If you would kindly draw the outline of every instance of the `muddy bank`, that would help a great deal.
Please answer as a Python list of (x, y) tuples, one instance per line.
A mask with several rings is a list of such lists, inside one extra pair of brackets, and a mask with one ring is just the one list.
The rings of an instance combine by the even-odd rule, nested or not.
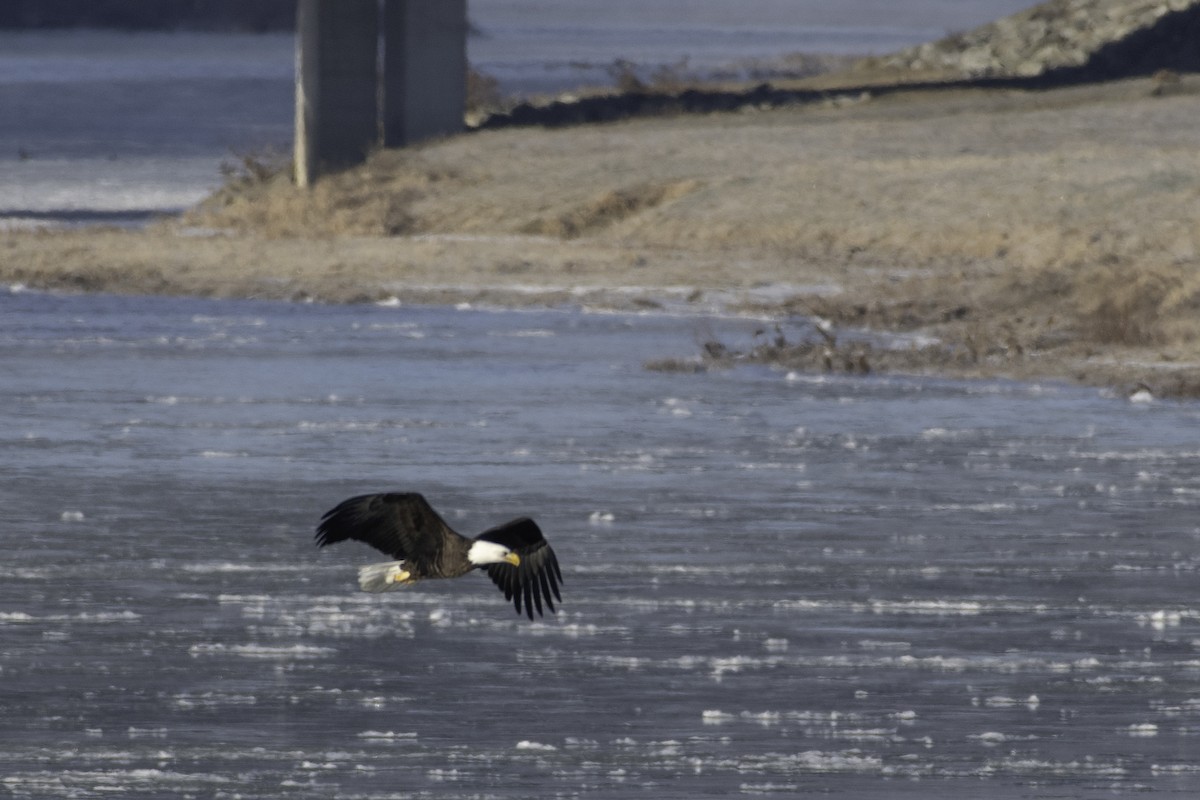
[[(734, 308), (790, 323), (815, 315), (831, 321), (845, 345), (857, 328), (902, 334), (921, 344), (866, 353), (869, 369), (1056, 378), (1131, 387), (1143, 381), (1159, 394), (1195, 394), (1195, 366), (1200, 363), (1200, 227), (1195, 224), (1200, 201), (1200, 83), (1187, 74), (1167, 92), (1150, 79), (1051, 90), (961, 89), (856, 96), (762, 110), (642, 119), (573, 128), (482, 131), (375, 158), (304, 193), (262, 165), (247, 164), (222, 192), (186, 216), (138, 231), (90, 230), (5, 233), (0, 248), (0, 281), (71, 290), (267, 297), (293, 300), (587, 304), (624, 308)], [(791, 351), (730, 342), (729, 350), (799, 369), (841, 369), (860, 360), (795, 340)]]

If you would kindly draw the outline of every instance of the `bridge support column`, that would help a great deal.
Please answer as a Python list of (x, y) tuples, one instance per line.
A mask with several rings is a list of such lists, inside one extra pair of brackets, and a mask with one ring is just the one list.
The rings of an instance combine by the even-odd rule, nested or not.
[(381, 112), (384, 147), (397, 147), (430, 138), (460, 132), (463, 127), (467, 73), (466, 42), (466, 0), (384, 0), (382, 20), (383, 44), (383, 90), (381, 94)]
[(320, 174), (361, 163), (376, 144), (395, 147), (462, 131), (466, 89), (466, 0), (297, 0), (296, 112), (294, 158), (296, 184), (309, 187)]
[(297, 77), (296, 81), (295, 178), (298, 185), (309, 186), (321, 172), (360, 164), (378, 140), (377, 101), (377, 59), (379, 36), (378, 0), (299, 0), (297, 18)]

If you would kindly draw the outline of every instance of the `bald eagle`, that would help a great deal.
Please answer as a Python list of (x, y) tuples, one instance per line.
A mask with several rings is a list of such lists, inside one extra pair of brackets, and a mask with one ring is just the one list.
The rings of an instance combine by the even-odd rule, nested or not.
[(359, 586), (368, 593), (399, 589), (424, 579), (458, 577), (482, 568), (521, 614), (522, 608), (532, 621), (535, 608), (540, 617), (544, 606), (556, 614), (553, 598), (562, 602), (558, 587), (562, 580), (557, 558), (536, 523), (525, 516), (487, 530), (473, 538), (466, 538), (450, 528), (420, 493), (383, 493), (350, 497), (323, 515), (315, 536), (319, 547), (353, 539), (370, 545), (397, 560), (363, 566), (359, 571)]

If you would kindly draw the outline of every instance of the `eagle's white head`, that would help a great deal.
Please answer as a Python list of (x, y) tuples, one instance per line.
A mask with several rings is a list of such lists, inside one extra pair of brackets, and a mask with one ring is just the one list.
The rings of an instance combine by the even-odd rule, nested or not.
[(467, 557), (471, 564), (478, 566), (485, 566), (491, 564), (506, 563), (516, 566), (520, 565), (520, 558), (516, 553), (501, 544), (484, 540), (475, 540), (468, 551)]

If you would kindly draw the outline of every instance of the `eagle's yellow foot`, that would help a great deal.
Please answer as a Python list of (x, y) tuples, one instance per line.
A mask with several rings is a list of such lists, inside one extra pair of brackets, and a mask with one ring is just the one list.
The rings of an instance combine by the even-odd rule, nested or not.
[(410, 572), (402, 570), (398, 572), (389, 574), (387, 578), (387, 583), (402, 583), (408, 580), (411, 576)]

